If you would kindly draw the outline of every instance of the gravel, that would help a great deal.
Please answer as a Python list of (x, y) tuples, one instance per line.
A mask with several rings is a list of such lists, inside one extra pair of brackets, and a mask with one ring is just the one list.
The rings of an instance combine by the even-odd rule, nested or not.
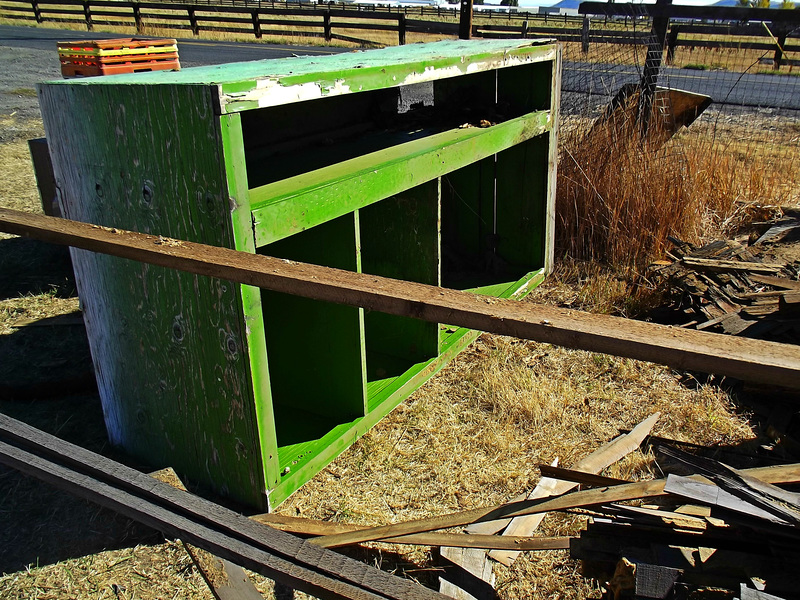
[(0, 63), (3, 67), (0, 71), (0, 143), (3, 143), (42, 136), (43, 132), (41, 122), (41, 115), (35, 89), (36, 84), (42, 81), (60, 78), (60, 67), (56, 51), (48, 51), (4, 46), (0, 46)]

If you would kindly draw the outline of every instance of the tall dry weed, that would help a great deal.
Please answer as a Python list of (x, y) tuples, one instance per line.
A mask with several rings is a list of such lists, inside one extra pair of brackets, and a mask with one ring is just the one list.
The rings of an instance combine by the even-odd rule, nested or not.
[(600, 262), (617, 267), (640, 269), (653, 259), (662, 258), (669, 245), (668, 235), (696, 242), (732, 233), (746, 218), (753, 206), (780, 205), (791, 201), (798, 177), (794, 167), (797, 147), (782, 145), (779, 140), (747, 141), (747, 129), (719, 131), (711, 124), (687, 130), (665, 143), (659, 138), (642, 141), (631, 125), (576, 127), (562, 135), (557, 195), (556, 247), (558, 256)]

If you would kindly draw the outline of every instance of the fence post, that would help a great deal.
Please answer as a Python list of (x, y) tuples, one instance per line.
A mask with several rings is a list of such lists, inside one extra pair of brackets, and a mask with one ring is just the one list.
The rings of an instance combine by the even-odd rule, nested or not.
[(460, 0), (460, 12), (459, 35), (459, 39), (470, 39), (472, 34), (473, 8), (473, 4), (472, 0)]
[[(659, 71), (660, 70), (669, 22), (669, 17), (658, 17), (652, 19), (652, 32), (645, 61), (645, 65), (640, 85), (639, 114), (639, 119), (642, 137), (647, 134)], [(656, 6), (667, 6), (672, 4), (672, 0), (656, 0)]]
[(42, 23), (42, 18), (41, 14), (37, 0), (31, 0), (32, 9), (34, 14), (35, 19), (37, 23)]
[(143, 29), (143, 25), (142, 20), (140, 7), (138, 3), (133, 3), (133, 12), (136, 30), (137, 34), (141, 34)]
[(773, 59), (773, 67), (776, 71), (780, 69), (782, 62), (783, 53), (782, 49), (786, 42), (787, 35), (784, 31), (778, 35), (776, 48)]
[(581, 50), (583, 54), (588, 54), (589, 50), (590, 41), (589, 37), (590, 25), (590, 20), (588, 16), (584, 16), (582, 25), (581, 34)]
[(92, 19), (89, 2), (85, 0), (83, 4), (84, 15), (87, 28), (87, 31), (93, 31), (93, 26)]
[(524, 20), (522, 24), (522, 28), (521, 33), (522, 38), (526, 38), (527, 37), (529, 24), (527, 20)]
[(194, 36), (199, 36), (199, 28), (197, 22), (195, 11), (192, 7), (187, 7), (188, 18), (190, 22), (190, 26)]
[(667, 48), (666, 63), (671, 64), (674, 60), (675, 53), (678, 43), (678, 38), (680, 31), (680, 25), (674, 24), (670, 27), (669, 33), (667, 37)]
[(260, 21), (260, 17), (258, 9), (251, 11), (252, 22), (253, 26), (254, 38), (258, 39), (262, 38), (262, 33)]
[(406, 45), (406, 18), (405, 14), (398, 14), (398, 37), (399, 45)]
[(329, 8), (323, 17), (324, 38), (327, 42), (332, 40), (332, 28), (330, 10)]

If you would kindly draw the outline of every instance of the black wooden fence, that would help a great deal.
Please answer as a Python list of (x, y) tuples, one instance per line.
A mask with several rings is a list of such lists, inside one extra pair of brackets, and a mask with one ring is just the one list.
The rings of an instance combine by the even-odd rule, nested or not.
[[(90, 32), (94, 27), (114, 26), (134, 28), (139, 33), (162, 29), (191, 31), (196, 37), (201, 31), (243, 34), (260, 38), (265, 35), (311, 37), (367, 44), (381, 43), (342, 34), (342, 30), (373, 32), (396, 32), (398, 44), (405, 44), (407, 32), (452, 36), (458, 36), (458, 9), (443, 7), (362, 6), (350, 4), (317, 4), (268, 0), (133, 1), (129, 0), (0, 0), (0, 18), (43, 23), (65, 23), (84, 24)], [(774, 51), (774, 65), (779, 67), (787, 52), (800, 52), (800, 45), (791, 43), (800, 37), (800, 10), (791, 10), (643, 5), (583, 2), (580, 16), (551, 15), (509, 11), (501, 13), (477, 10), (471, 32), (474, 37), (551, 37), (563, 42), (580, 43), (583, 52), (588, 52), (592, 44), (647, 45), (652, 38), (652, 17), (670, 18), (666, 41), (666, 60), (670, 61), (678, 47)]]

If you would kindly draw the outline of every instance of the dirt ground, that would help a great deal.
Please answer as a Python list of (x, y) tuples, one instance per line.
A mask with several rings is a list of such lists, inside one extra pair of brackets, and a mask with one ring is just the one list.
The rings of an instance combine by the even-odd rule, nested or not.
[[(653, 433), (714, 447), (717, 455), (739, 466), (768, 464), (782, 453), (763, 433), (762, 422), (747, 402), (754, 394), (766, 402), (770, 394), (641, 362), (483, 334), (479, 341), (277, 509), (283, 514), (367, 524), (389, 523), (503, 502), (533, 487), (540, 476), (535, 465), (559, 458), (562, 465), (570, 465), (612, 437), (659, 410), (663, 414)], [(0, 466), (0, 599), (136, 598), (212, 598), (180, 543)], [(99, 399), (93, 386), (88, 344), (78, 316), (79, 305), (68, 260), (62, 248), (0, 235), (0, 411), (90, 449), (131, 464), (107, 444)], [(0, 48), (0, 205), (39, 212), (39, 202), (27, 154), (26, 139), (43, 135), (32, 86), (38, 81), (57, 75), (57, 63), (49, 53)], [(582, 578), (579, 564), (562, 551), (527, 554), (510, 569), (497, 566), (498, 597), (509, 600), (527, 598), (567, 599), (600, 598), (598, 582)], [(385, 570), (435, 586), (440, 563), (435, 549), (378, 544), (349, 553)], [(532, 299), (592, 308), (596, 282), (564, 267)], [(660, 472), (654, 457), (646, 451), (635, 453), (604, 473), (615, 478), (648, 479)], [(545, 519), (541, 535), (574, 535), (585, 521), (584, 515), (552, 515)], [(291, 598), (293, 593), (253, 574), (254, 583), (269, 598)], [(624, 294), (624, 285), (609, 278), (608, 284)]]

